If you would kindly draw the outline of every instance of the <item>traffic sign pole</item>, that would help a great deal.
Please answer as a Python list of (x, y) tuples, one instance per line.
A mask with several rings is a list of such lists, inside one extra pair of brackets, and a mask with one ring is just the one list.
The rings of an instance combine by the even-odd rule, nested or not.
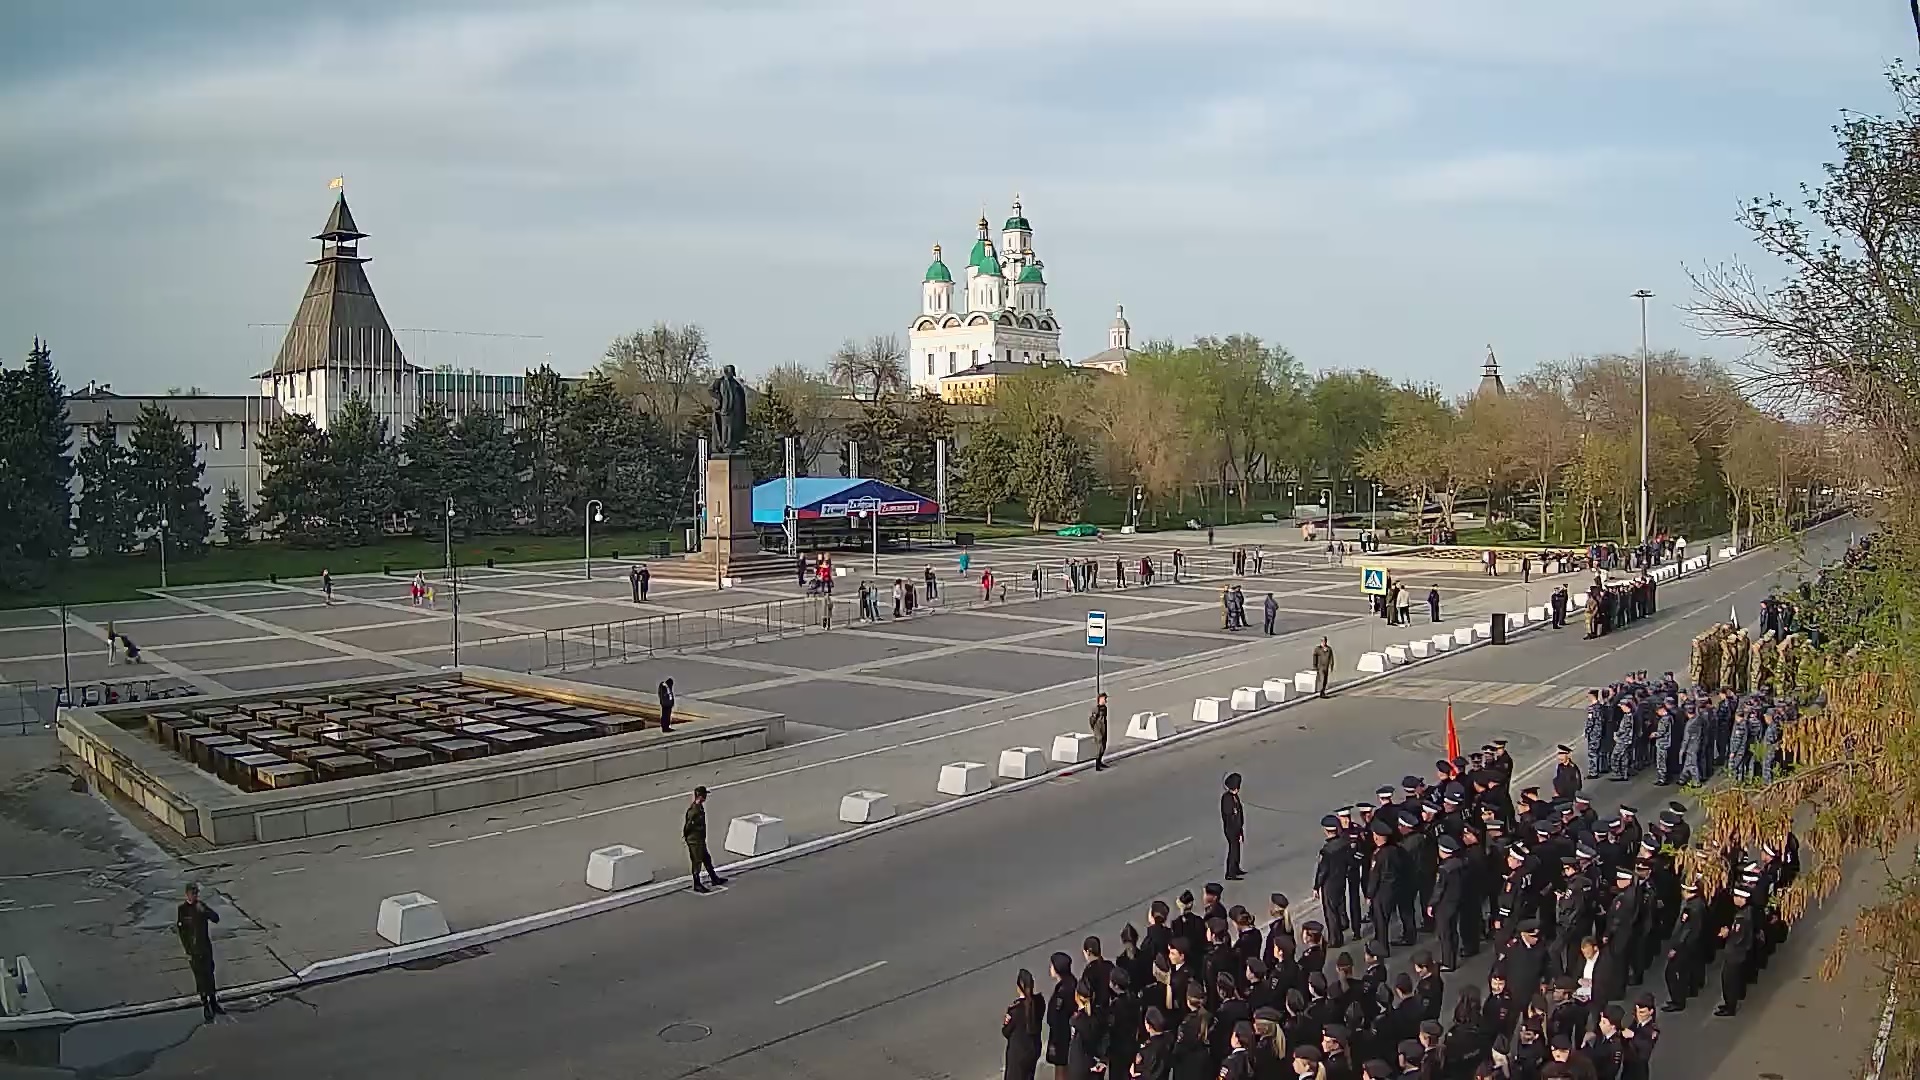
[(1102, 670), (1101, 657), (1106, 641), (1106, 613), (1102, 611), (1089, 611), (1087, 615), (1087, 644), (1094, 651), (1096, 687), (1096, 698), (1101, 691), (1102, 683)]

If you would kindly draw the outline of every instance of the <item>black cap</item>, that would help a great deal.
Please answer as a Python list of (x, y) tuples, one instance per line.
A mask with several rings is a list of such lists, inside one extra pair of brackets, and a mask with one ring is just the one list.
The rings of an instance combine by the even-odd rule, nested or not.
[(1420, 777), (1409, 774), (1402, 777), (1401, 783), (1403, 788), (1409, 791), (1416, 790), (1420, 787), (1422, 782)]
[(1557, 744), (1556, 749), (1558, 753), (1571, 755), (1572, 751), (1571, 747), (1567, 744), (1561, 743), (1563, 744)]
[(1243, 779), (1241, 774), (1237, 772), (1231, 772), (1224, 777), (1224, 786), (1228, 789), (1232, 789), (1236, 790), (1242, 786)]
[(1533, 918), (1528, 918), (1520, 922), (1517, 927), (1518, 932), (1523, 933), (1538, 933), (1540, 929), (1540, 924), (1538, 920)]
[(1437, 843), (1438, 850), (1443, 853), (1451, 854), (1457, 852), (1460, 846), (1459, 842), (1450, 835), (1442, 835), (1439, 839)]
[(1239, 1041), (1243, 1048), (1251, 1048), (1254, 1044), (1255, 1031), (1250, 1021), (1243, 1020), (1236, 1023), (1232, 1032), (1233, 1036)]
[(1492, 746), (1497, 749), (1505, 749), (1508, 744), (1508, 739), (1504, 738), (1497, 738), (1491, 741)]
[(1144, 1016), (1145, 1023), (1164, 1032), (1167, 1028), (1167, 1018), (1161, 1007), (1157, 1005), (1149, 1005), (1145, 1011)]
[(1219, 883), (1215, 882), (1208, 882), (1204, 887), (1204, 892), (1209, 895), (1218, 896), (1223, 895), (1224, 891), (1224, 887)]
[(1570, 974), (1562, 974), (1553, 979), (1551, 985), (1553, 989), (1571, 991), (1577, 990), (1580, 984), (1579, 978)]
[(1416, 1062), (1420, 1060), (1423, 1054), (1423, 1048), (1417, 1040), (1409, 1039), (1400, 1042), (1396, 1048), (1399, 1055), (1411, 1062)]
[(1333, 1038), (1343, 1043), (1349, 1041), (1351, 1037), (1351, 1032), (1344, 1024), (1336, 1023), (1330, 1023), (1323, 1026), (1322, 1031), (1323, 1036)]
[(1650, 1009), (1655, 1007), (1656, 1003), (1656, 997), (1650, 992), (1642, 992), (1635, 997), (1632, 1003), (1637, 1007)]
[(1418, 1031), (1422, 1034), (1437, 1039), (1443, 1034), (1444, 1030), (1439, 1022), (1434, 1020), (1424, 1020), (1420, 1023)]
[(1275, 892), (1270, 894), (1269, 901), (1271, 906), (1281, 908), (1285, 908), (1289, 906), (1289, 898), (1283, 893)]
[(1392, 828), (1384, 819), (1375, 819), (1370, 826), (1370, 831), (1377, 836), (1390, 837), (1394, 833)]
[(1245, 966), (1246, 969), (1253, 978), (1257, 979), (1265, 975), (1267, 970), (1265, 964), (1257, 957), (1247, 958)]
[(1340, 827), (1339, 818), (1331, 814), (1322, 817), (1320, 824), (1325, 829), (1336, 830)]
[(1301, 924), (1301, 929), (1305, 932), (1320, 933), (1324, 931), (1324, 925), (1317, 920), (1308, 920)]
[(1253, 1020), (1279, 1023), (1284, 1021), (1284, 1014), (1278, 1009), (1268, 1006), (1262, 1006), (1254, 1011)]
[(1179, 902), (1190, 906), (1195, 900), (1194, 894), (1189, 889), (1182, 891), (1178, 898)]
[(1394, 788), (1390, 785), (1382, 785), (1375, 790), (1375, 796), (1382, 796), (1391, 797), (1394, 793)]

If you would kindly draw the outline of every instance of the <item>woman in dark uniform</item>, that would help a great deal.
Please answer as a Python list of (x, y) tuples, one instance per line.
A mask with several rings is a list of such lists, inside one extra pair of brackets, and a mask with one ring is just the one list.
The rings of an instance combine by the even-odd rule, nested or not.
[(1186, 1014), (1180, 1024), (1175, 1038), (1172, 1080), (1215, 1080), (1217, 1069), (1211, 1054), (1212, 1017), (1207, 1008), (1206, 990), (1196, 982), (1189, 982), (1185, 1000)]
[(1034, 976), (1022, 967), (1016, 977), (1017, 997), (1007, 1009), (1003, 1021), (1002, 1032), (1006, 1042), (1004, 1080), (1034, 1080), (1036, 1066), (1041, 1054), (1046, 1006), (1045, 1000), (1035, 992)]
[(1105, 1035), (1104, 1018), (1094, 1011), (1095, 988), (1084, 976), (1075, 988), (1075, 1011), (1070, 1019), (1067, 1080), (1093, 1080), (1104, 1067)]
[(1071, 1035), (1070, 1028), (1075, 1006), (1072, 958), (1063, 952), (1055, 952), (1050, 959), (1050, 967), (1055, 979), (1055, 984), (1047, 1003), (1047, 1034), (1045, 1059), (1054, 1069), (1056, 1080), (1067, 1080), (1068, 1054)]

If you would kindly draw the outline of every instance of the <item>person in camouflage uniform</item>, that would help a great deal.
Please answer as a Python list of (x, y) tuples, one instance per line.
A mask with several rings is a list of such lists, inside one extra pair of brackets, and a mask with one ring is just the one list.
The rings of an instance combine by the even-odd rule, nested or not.
[(1673, 708), (1663, 702), (1657, 708), (1657, 716), (1655, 724), (1655, 785), (1666, 786), (1672, 782), (1673, 764), (1676, 747), (1676, 718)]
[(1727, 765), (1732, 771), (1736, 782), (1744, 784), (1751, 778), (1754, 763), (1750, 743), (1754, 734), (1753, 715), (1743, 707), (1736, 716), (1728, 747)]
[(1782, 709), (1776, 707), (1766, 710), (1763, 732), (1763, 749), (1760, 768), (1762, 781), (1769, 784), (1773, 782), (1781, 751), (1781, 745), (1784, 735), (1785, 717)]
[(1683, 705), (1684, 726), (1681, 742), (1681, 765), (1680, 780), (1682, 784), (1698, 784), (1704, 781), (1706, 772), (1703, 762), (1705, 742), (1705, 731), (1709, 708), (1690, 700)]
[(1609, 748), (1607, 741), (1607, 721), (1613, 707), (1612, 698), (1613, 688), (1609, 687), (1604, 693), (1599, 690), (1590, 690), (1585, 723), (1584, 735), (1589, 756), (1588, 776), (1598, 777), (1605, 774)]
[(1631, 778), (1634, 770), (1634, 742), (1638, 724), (1635, 708), (1630, 697), (1623, 694), (1619, 700), (1618, 715), (1613, 735), (1610, 760), (1613, 780), (1625, 781)]

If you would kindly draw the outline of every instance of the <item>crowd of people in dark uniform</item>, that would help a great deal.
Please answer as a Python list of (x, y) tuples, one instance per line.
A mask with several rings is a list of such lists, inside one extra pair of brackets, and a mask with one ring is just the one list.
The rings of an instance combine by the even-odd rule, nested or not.
[(1657, 596), (1657, 586), (1651, 576), (1646, 575), (1630, 580), (1608, 580), (1597, 573), (1587, 595), (1586, 609), (1588, 627), (1586, 637), (1590, 639), (1608, 634), (1653, 613)]
[[(1718, 1015), (1731, 1015), (1787, 931), (1768, 901), (1799, 872), (1798, 844), (1792, 834), (1718, 852), (1725, 880), (1710, 892), (1703, 887), (1684, 805), (1670, 802), (1645, 824), (1631, 805), (1603, 818), (1593, 805), (1572, 747), (1560, 745), (1549, 789), (1510, 790), (1515, 766), (1502, 739), (1470, 755), (1436, 762), (1432, 781), (1413, 776), (1326, 816), (1312, 890), (1319, 917), (1295, 923), (1287, 895), (1268, 895), (1264, 922), (1217, 883), (1147, 907), (1143, 929), (1126, 924), (1112, 956), (1098, 936), (1085, 938), (1078, 958), (1059, 952), (1050, 957), (1050, 992), (1023, 969), (1003, 1021), (1007, 1080), (1031, 1080), (1043, 1059), (1061, 1080), (1266, 1080), (1270, 1078), (1470, 1080), (1647, 1080), (1659, 1039), (1658, 1012), (1683, 1010), (1706, 988), (1710, 965), (1720, 962)], [(1673, 715), (1683, 708), (1671, 677), (1654, 684), (1638, 673), (1594, 696), (1596, 709), (1631, 716), (1627, 776), (1666, 753), (1657, 734), (1643, 740), (1642, 702)], [(1493, 959), (1486, 986), (1458, 985), (1448, 1008), (1448, 982), (1463, 961), (1490, 949)], [(1233, 859), (1240, 776), (1228, 776), (1221, 809)], [(1640, 988), (1660, 964), (1666, 1001)], [(1388, 963), (1401, 949), (1412, 966), (1393, 974)], [(1701, 757), (1726, 762), (1717, 741)]]

